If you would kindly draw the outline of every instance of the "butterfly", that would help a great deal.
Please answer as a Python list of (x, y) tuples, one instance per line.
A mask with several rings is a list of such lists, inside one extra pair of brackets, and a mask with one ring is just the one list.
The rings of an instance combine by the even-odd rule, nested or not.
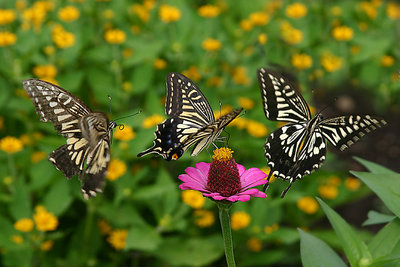
[(265, 116), (270, 120), (279, 121), (284, 121), (289, 123), (276, 130), (269, 135), (265, 144), (265, 156), (268, 161), (268, 165), (271, 170), (269, 174), (268, 179), (273, 175), (282, 179), (290, 181), (290, 184), (281, 195), (282, 199), (295, 181), (305, 176), (318, 169), (324, 161), (326, 157), (326, 140), (341, 151), (343, 151), (356, 142), (363, 136), (375, 129), (387, 124), (385, 120), (374, 116), (367, 115), (365, 116), (353, 115), (324, 119), (320, 113), (312, 117), (308, 105), (302, 96), (285, 77), (269, 69), (262, 68), (258, 70), (258, 79), (260, 87)]
[(242, 109), (233, 110), (229, 113), (222, 116), (216, 120), (209, 103), (200, 90), (190, 79), (179, 73), (169, 73), (166, 78), (167, 94), (165, 108), (165, 112), (170, 117), (157, 126), (155, 133), (155, 139), (152, 147), (136, 155), (139, 157), (152, 153), (160, 154), (167, 161), (179, 159), (188, 148), (194, 145), (191, 156), (197, 156), (204, 148), (209, 146), (213, 141), (217, 139), (225, 127), (234, 119), (239, 115)]
[(52, 122), (56, 130), (63, 136), (67, 138), (67, 144), (61, 146), (55, 150), (50, 154), (48, 158), (68, 179), (78, 174), (81, 181), (84, 180), (81, 190), (85, 199), (95, 196), (97, 192), (102, 192), (104, 176), (110, 160), (110, 143), (112, 136), (113, 129), (118, 125), (113, 121), (109, 121), (105, 113), (99, 112), (94, 112), (79, 99), (60, 87), (48, 82), (36, 79), (28, 79), (23, 81), (23, 86), (25, 90), (31, 98), (41, 121), (48, 121)]

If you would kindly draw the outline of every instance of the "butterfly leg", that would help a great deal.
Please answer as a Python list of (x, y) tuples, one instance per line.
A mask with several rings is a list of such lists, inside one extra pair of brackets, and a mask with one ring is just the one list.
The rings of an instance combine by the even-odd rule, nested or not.
[(288, 191), (291, 187), (294, 181), (294, 180), (293, 178), (290, 182), (289, 186), (282, 192), (281, 197), (281, 198), (285, 198), (284, 197)]
[(269, 181), (272, 175), (272, 170), (270, 170), (270, 171), (267, 178), (268, 183), (264, 185), (263, 189), (263, 193), (264, 191), (265, 193), (268, 188), (269, 186)]

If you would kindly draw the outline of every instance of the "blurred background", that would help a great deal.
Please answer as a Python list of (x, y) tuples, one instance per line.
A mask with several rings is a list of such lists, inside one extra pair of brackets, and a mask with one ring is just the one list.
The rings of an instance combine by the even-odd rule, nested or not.
[[(9, 0), (0, 2), (0, 228), (0, 266), (219, 266), (225, 264), (218, 214), (214, 204), (196, 191), (180, 191), (178, 177), (188, 167), (202, 161), (210, 162), (211, 147), (194, 159), (187, 152), (179, 161), (169, 162), (152, 155), (138, 159), (136, 155), (152, 145), (156, 125), (164, 121), (165, 77), (170, 72), (180, 72), (194, 81), (206, 96), (217, 117), (233, 108), (244, 107), (246, 114), (232, 122), (223, 135), (229, 137), (229, 145), (237, 162), (248, 168), (257, 167), (268, 173), (267, 163), (264, 157), (264, 143), (268, 134), (283, 124), (266, 120), (263, 112), (256, 72), (259, 67), (269, 67), (284, 74), (297, 85), (314, 113), (328, 106), (323, 113), (325, 117), (353, 114), (374, 114), (385, 118), (389, 123), (341, 154), (329, 146), (327, 160), (320, 170), (295, 183), (284, 199), (279, 196), (288, 183), (273, 179), (265, 198), (233, 205), (231, 218), (236, 259), (239, 266), (299, 266), (300, 260), (298, 228), (309, 230), (335, 248), (340, 246), (314, 197), (319, 196), (351, 223), (365, 240), (370, 238), (378, 228), (361, 227), (370, 209), (381, 211), (386, 209), (359, 180), (350, 176), (348, 171), (362, 169), (351, 157), (356, 156), (370, 160), (399, 171), (400, 55), (400, 6), (398, 2), (377, 0), (363, 1), (290, 1), (270, 0), (236, 1), (232, 0), (198, 1), (169, 0), (161, 1), (54, 0), (40, 1)], [(115, 131), (104, 193), (88, 201), (83, 201), (78, 178), (67, 179), (46, 159), (49, 153), (66, 141), (56, 133), (51, 123), (41, 123), (32, 103), (22, 87), (22, 79), (39, 78), (59, 85), (74, 94), (95, 111), (104, 111), (114, 120), (143, 110), (140, 114), (116, 121), (125, 125), (124, 129)], [(112, 97), (110, 111), (108, 95)]]

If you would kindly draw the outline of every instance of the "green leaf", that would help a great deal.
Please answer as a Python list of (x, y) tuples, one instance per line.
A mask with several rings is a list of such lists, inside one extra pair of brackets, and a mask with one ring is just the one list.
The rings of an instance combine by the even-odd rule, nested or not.
[(49, 162), (47, 160), (44, 160), (32, 165), (29, 172), (30, 174), (30, 185), (29, 183), (30, 190), (34, 191), (38, 189), (42, 188), (49, 184), (54, 174), (55, 170), (54, 166)]
[(392, 174), (386, 173), (378, 174), (361, 172), (357, 172), (351, 171), (351, 173), (362, 180), (371, 190), (375, 192), (378, 196), (393, 213), (398, 217), (400, 217), (400, 196), (399, 192), (400, 184), (400, 174)]
[(367, 246), (364, 242), (351, 227), (345, 220), (325, 203), (321, 199), (317, 198), (318, 201), (328, 218), (330, 222), (342, 244), (345, 253), (349, 261), (351, 266), (358, 266), (360, 262), (372, 262), (372, 258)]
[(358, 157), (353, 157), (354, 159), (366, 167), (370, 172), (375, 173), (391, 174), (395, 173), (397, 173), (393, 171), (378, 164)]
[(87, 72), (88, 79), (91, 86), (94, 90), (95, 95), (97, 100), (101, 103), (106, 104), (108, 104), (108, 95), (110, 95), (110, 90), (111, 90), (115, 87), (114, 80), (114, 79), (111, 73), (105, 71), (98, 68), (90, 68)]
[(154, 253), (157, 256), (162, 259), (167, 261), (171, 266), (201, 266), (208, 265), (224, 255), (224, 251), (222, 238), (219, 234), (206, 237), (198, 238), (173, 237), (165, 238), (164, 241)]
[(66, 179), (62, 178), (55, 184), (51, 187), (49, 191), (46, 195), (43, 202), (46, 207), (50, 212), (54, 213), (55, 217), (60, 215), (71, 205), (72, 201), (73, 200), (70, 192), (70, 188), (69, 184), (66, 183), (70, 182)]
[(380, 213), (375, 211), (369, 211), (368, 214), (368, 219), (361, 225), (365, 226), (378, 224), (387, 223), (393, 220), (396, 216), (385, 214)]
[(125, 228), (129, 227), (133, 225), (142, 225), (146, 223), (140, 214), (131, 205), (117, 206), (107, 202), (103, 202), (101, 206), (98, 207), (98, 213), (108, 221), (113, 223), (115, 227)]
[(84, 73), (81, 71), (69, 71), (69, 72), (58, 76), (57, 79), (58, 80), (60, 85), (64, 88), (70, 92), (75, 92), (79, 89), (82, 84), (83, 77)]
[(26, 185), (21, 181), (17, 181), (15, 187), (15, 191), (12, 196), (11, 202), (9, 206), (9, 209), (10, 213), (15, 220), (20, 219), (26, 217), (30, 217), (32, 212), (31, 209), (31, 205), (29, 196), (29, 192)]
[(300, 248), (302, 263), (304, 267), (311, 266), (331, 267), (346, 266), (342, 259), (337, 255), (333, 249), (328, 246), (325, 242), (309, 233), (305, 232), (300, 229), (298, 229), (300, 236)]
[(391, 253), (394, 247), (399, 244), (400, 240), (400, 219), (396, 218), (379, 231), (373, 238), (370, 242), (368, 246), (371, 253), (374, 258), (382, 257), (387, 256)]
[(154, 67), (152, 62), (147, 62), (142, 64), (141, 64), (139, 68), (135, 68), (132, 75), (131, 82), (133, 86), (133, 90), (134, 94), (142, 93), (143, 92), (147, 90), (153, 86), (152, 84), (154, 76)]
[(148, 251), (152, 251), (156, 249), (159, 245), (161, 243), (162, 239), (159, 233), (153, 228), (147, 225), (139, 225), (132, 227), (129, 231), (126, 241), (126, 249), (132, 249)]

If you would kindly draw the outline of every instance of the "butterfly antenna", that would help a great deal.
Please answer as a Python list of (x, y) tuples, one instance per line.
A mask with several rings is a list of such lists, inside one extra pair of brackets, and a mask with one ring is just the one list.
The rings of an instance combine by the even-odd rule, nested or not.
[(318, 112), (319, 115), (321, 113), (329, 107), (333, 105), (337, 100), (337, 97), (335, 97), (332, 101)]
[(110, 116), (112, 119), (112, 114), (111, 99), (112, 99), (110, 95), (108, 95), (109, 103), (109, 108)]
[(133, 114), (132, 114), (118, 118), (113, 121), (115, 121), (126, 118), (140, 114), (142, 111), (143, 110), (139, 110), (139, 111)]

